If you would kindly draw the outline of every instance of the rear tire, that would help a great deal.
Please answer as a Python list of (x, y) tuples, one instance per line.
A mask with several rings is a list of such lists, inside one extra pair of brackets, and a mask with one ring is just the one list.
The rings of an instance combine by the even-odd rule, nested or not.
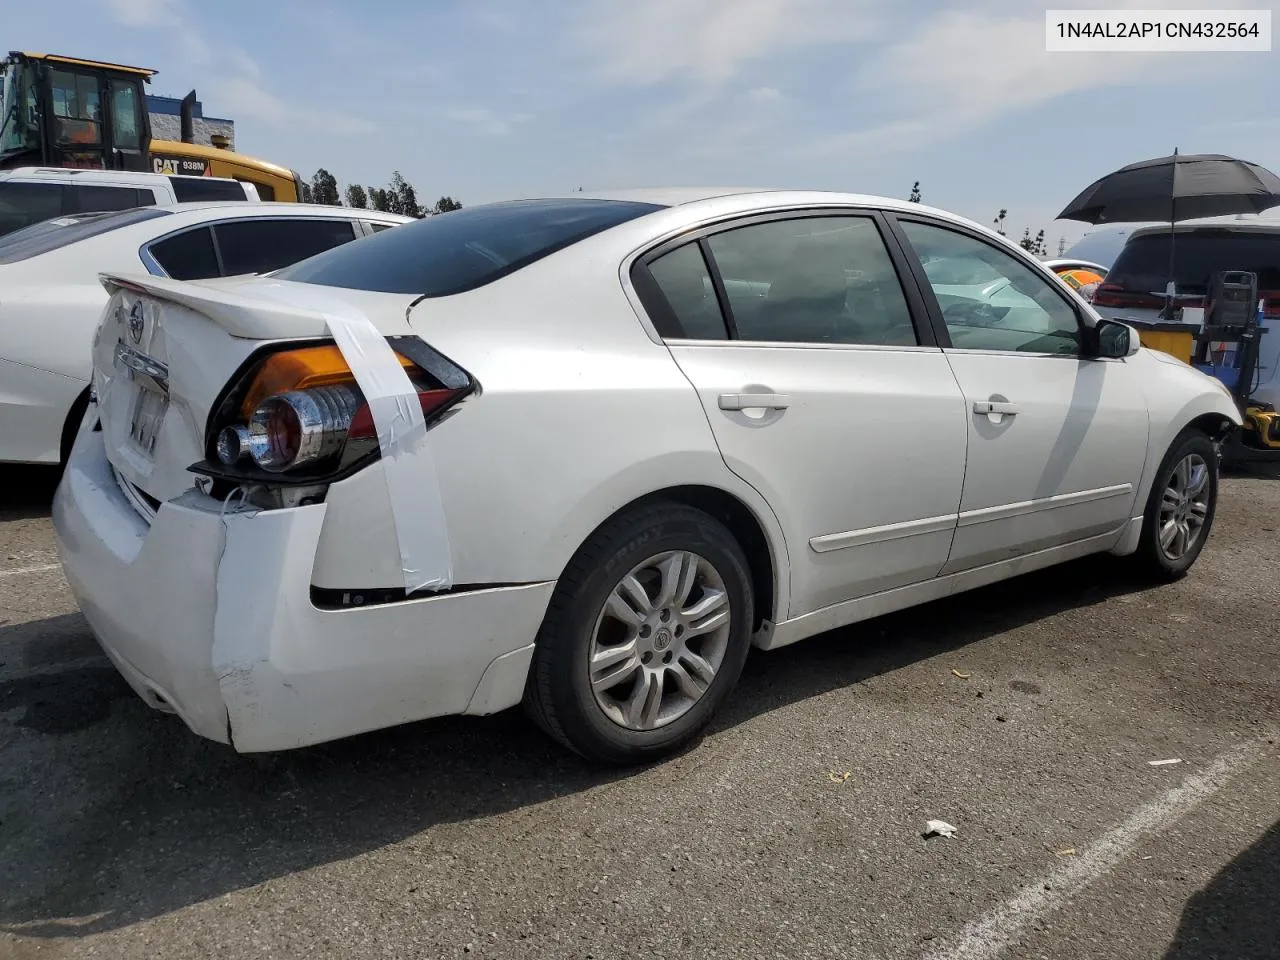
[(1145, 511), (1139, 547), (1133, 558), (1137, 570), (1144, 578), (1160, 582), (1170, 582), (1181, 578), (1195, 562), (1208, 539), (1216, 511), (1218, 487), (1218, 457), (1213, 442), (1203, 433), (1191, 427), (1176, 438), (1162, 462), (1154, 480)]
[(753, 617), (753, 600), (748, 560), (726, 526), (701, 511), (676, 503), (658, 503), (622, 515), (605, 524), (575, 554), (557, 585), (537, 640), (523, 703), (533, 719), (554, 739), (590, 760), (617, 765), (651, 762), (678, 751), (701, 732), (738, 680), (750, 646)]

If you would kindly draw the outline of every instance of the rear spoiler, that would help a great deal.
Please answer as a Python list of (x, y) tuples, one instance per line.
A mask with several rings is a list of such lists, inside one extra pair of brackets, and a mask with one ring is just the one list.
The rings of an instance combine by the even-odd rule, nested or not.
[(178, 304), (205, 315), (232, 336), (250, 339), (280, 339), (315, 336), (326, 329), (327, 318), (323, 311), (286, 303), (276, 299), (250, 295), (223, 287), (215, 287), (196, 281), (180, 281), (148, 275), (99, 273), (99, 280), (110, 296), (119, 290), (145, 294), (157, 299)]

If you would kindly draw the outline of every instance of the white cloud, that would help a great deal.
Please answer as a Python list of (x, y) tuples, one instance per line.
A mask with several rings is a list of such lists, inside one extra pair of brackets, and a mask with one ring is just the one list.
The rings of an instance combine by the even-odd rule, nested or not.
[(282, 127), (313, 129), (339, 137), (355, 137), (369, 134), (377, 129), (376, 124), (362, 118), (288, 102), (266, 90), (262, 68), (246, 51), (236, 47), (220, 47), (216, 53), (204, 37), (201, 30), (185, 17), (176, 0), (109, 0), (113, 16), (122, 24), (133, 27), (161, 29), (171, 36), (188, 68), (194, 68), (201, 98), (218, 115), (252, 119)]
[(378, 129), (377, 125), (365, 119), (336, 112), (315, 109), (287, 102), (269, 93), (251, 79), (243, 77), (215, 79), (210, 85), (219, 110), (235, 117), (247, 117), (274, 125), (304, 127), (342, 137), (356, 137), (370, 134)]
[[(1190, 81), (1221, 68), (1223, 60), (1193, 60), (1177, 54), (1048, 53), (1045, 48), (1043, 11), (1007, 15), (956, 10), (936, 16), (910, 40), (889, 46), (865, 61), (856, 78), (856, 94), (863, 102), (895, 116), (866, 128), (821, 139), (812, 145), (819, 152), (916, 149), (987, 123), (1003, 115), (1046, 104), (1063, 95), (1130, 84), (1161, 85)], [(1112, 0), (1127, 5), (1137, 0)]]
[(509, 12), (494, 6), (475, 3), (474, 1), (466, 10), (479, 26), (501, 33), (512, 33), (519, 29), (519, 21), (517, 17)]
[(836, 43), (874, 36), (879, 24), (874, 0), (646, 0), (642, 3), (624, 3), (617, 0), (586, 0), (574, 15), (573, 38), (601, 78), (621, 83), (646, 84), (685, 78), (714, 83), (732, 78), (746, 63), (787, 50), (823, 43)]
[(108, 5), (115, 20), (124, 26), (141, 27), (176, 26), (182, 21), (175, 7), (175, 0), (109, 0)]
[(780, 103), (784, 98), (783, 94), (775, 87), (761, 86), (750, 90), (747, 95), (748, 99), (753, 103), (760, 106), (765, 106)]
[(453, 107), (441, 111), (445, 118), (467, 127), (474, 133), (486, 136), (506, 136), (513, 132), (515, 126), (533, 121), (535, 117), (532, 113), (524, 112), (502, 115), (485, 107)]

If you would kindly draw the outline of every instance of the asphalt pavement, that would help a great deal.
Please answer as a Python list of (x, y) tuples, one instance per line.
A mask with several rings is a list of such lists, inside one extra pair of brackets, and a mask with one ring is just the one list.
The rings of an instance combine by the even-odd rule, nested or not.
[[(1132, 581), (1121, 562), (1097, 557), (751, 657), (739, 688), (705, 740), (677, 759), (633, 772), (592, 768), (546, 741), (519, 713), (430, 721), (293, 753), (246, 757), (192, 735), (176, 718), (150, 711), (113, 671), (81, 619), (57, 566), (47, 512), (55, 478), (45, 470), (0, 472), (0, 957), (213, 957), (820, 958), (1226, 960), (1280, 957), (1280, 629), (1280, 480), (1255, 475), (1226, 478), (1214, 535), (1190, 577), (1155, 590)], [(931, 818), (956, 826), (954, 838), (922, 836)]]

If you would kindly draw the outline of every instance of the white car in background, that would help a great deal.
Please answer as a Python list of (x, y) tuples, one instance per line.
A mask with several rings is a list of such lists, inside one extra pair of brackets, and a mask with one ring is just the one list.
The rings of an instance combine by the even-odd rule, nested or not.
[(23, 167), (0, 172), (0, 236), (51, 218), (87, 213), (116, 211), (143, 206), (170, 206), (185, 202), (208, 201), (260, 201), (257, 189), (253, 184), (232, 179), (197, 176), (174, 176), (143, 172), (43, 167)]
[[(626, 763), (662, 757), (694, 738), (734, 686), (751, 644), (768, 650), (844, 625), (1098, 551), (1130, 556), (1138, 569), (1165, 580), (1186, 573), (1210, 534), (1217, 496), (1216, 442), (1241, 422), (1225, 389), (1189, 366), (1141, 348), (1133, 329), (1101, 318), (1034, 258), (989, 230), (921, 204), (830, 192), (657, 192), (488, 204), (429, 218), (316, 256), (263, 278), (185, 283), (139, 274), (113, 277), (94, 360), (94, 396), (54, 501), (53, 523), (67, 579), (99, 641), (141, 697), (241, 752), (289, 749), (440, 714), (489, 714), (522, 702), (557, 740), (595, 761)], [(1009, 309), (991, 325), (990, 277), (1005, 281)], [(955, 265), (936, 289), (922, 260)]]
[(88, 401), (92, 338), (108, 296), (98, 278), (100, 272), (144, 272), (157, 277), (196, 279), (269, 271), (409, 219), (372, 211), (323, 206), (228, 201), (142, 207), (111, 213), (93, 213), (54, 218), (0, 237), (0, 462), (61, 463)]

